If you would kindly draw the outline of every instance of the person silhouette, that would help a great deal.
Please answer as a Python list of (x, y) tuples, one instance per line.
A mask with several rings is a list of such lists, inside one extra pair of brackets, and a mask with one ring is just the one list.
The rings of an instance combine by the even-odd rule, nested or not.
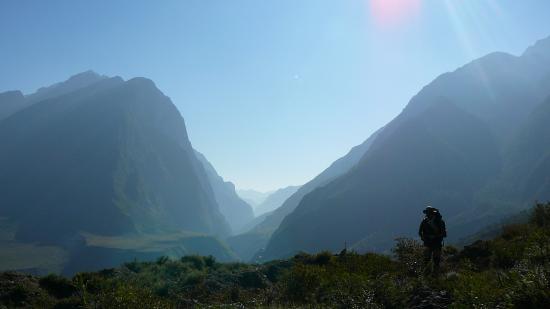
[(420, 225), (419, 230), (419, 235), (423, 242), (425, 247), (424, 254), (424, 261), (427, 266), (433, 260), (434, 270), (439, 270), (441, 258), (441, 252), (443, 245), (443, 238), (447, 237), (447, 233), (445, 223), (438, 209), (428, 206), (423, 211), (425, 216)]

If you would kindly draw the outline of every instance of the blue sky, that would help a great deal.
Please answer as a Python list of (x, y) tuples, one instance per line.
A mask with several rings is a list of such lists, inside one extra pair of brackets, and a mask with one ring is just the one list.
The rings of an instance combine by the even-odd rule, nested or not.
[(540, 0), (246, 0), (99, 1), (61, 0), (45, 1), (1, 0), (0, 5), (0, 91), (20, 89), (28, 93), (42, 86), (63, 80), (76, 73), (90, 69), (102, 74), (127, 78), (142, 76), (151, 78), (166, 95), (170, 96), (184, 116), (193, 146), (207, 156), (223, 177), (236, 183), (237, 187), (264, 190), (305, 183), (398, 114), (414, 94), (441, 73), (452, 70), (478, 57), (493, 51), (505, 51), (517, 55), (537, 40), (550, 35), (550, 1)]

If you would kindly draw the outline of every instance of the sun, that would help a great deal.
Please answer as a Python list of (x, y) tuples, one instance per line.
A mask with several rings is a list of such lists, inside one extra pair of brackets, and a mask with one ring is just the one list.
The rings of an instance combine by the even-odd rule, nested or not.
[(421, 0), (368, 0), (370, 9), (371, 15), (376, 24), (380, 26), (394, 26), (402, 23), (415, 15), (420, 11), (421, 5)]

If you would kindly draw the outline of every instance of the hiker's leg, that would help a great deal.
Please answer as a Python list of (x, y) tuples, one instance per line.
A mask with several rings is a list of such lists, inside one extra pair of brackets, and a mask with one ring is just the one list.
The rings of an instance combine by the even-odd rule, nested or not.
[(435, 268), (439, 268), (441, 259), (441, 253), (442, 249), (441, 246), (437, 246), (433, 248), (433, 260)]
[(432, 250), (429, 246), (425, 246), (424, 249), (424, 255), (423, 253), (424, 260), (424, 264), (427, 266), (431, 260), (432, 258)]

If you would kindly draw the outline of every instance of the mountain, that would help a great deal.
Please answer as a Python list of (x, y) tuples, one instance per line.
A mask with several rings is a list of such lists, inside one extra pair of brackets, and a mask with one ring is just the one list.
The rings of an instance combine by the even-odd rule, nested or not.
[(356, 165), (364, 154), (370, 147), (376, 138), (377, 132), (361, 144), (351, 149), (344, 157), (340, 158), (333, 163), (326, 169), (312, 180), (299, 188), (296, 192), (286, 199), (282, 205), (274, 211), (263, 221), (254, 228), (255, 231), (269, 231), (269, 233), (275, 231), (286, 215), (290, 214), (297, 206), (305, 195), (317, 188), (326, 185), (331, 181), (344, 174)]
[[(321, 249), (338, 250), (344, 247), (344, 242), (357, 246), (358, 242), (364, 242), (368, 249), (380, 251), (386, 249), (384, 245), (392, 243), (394, 237), (415, 230), (422, 205), (436, 204), (446, 216), (456, 215), (458, 210), (472, 202), (475, 190), (498, 171), (498, 160), (491, 165), (478, 164), (480, 158), (489, 162), (499, 154), (491, 131), (477, 118), (459, 109), (451, 103), (439, 102), (428, 109), (417, 118), (407, 122), (380, 143), (375, 143), (372, 148), (352, 171), (324, 187), (317, 189), (305, 197), (295, 211), (286, 217), (272, 237), (265, 254), (270, 254), (272, 249), (283, 255), (291, 255), (295, 250), (316, 251)], [(291, 239), (283, 238), (287, 233), (295, 236)], [(463, 126), (466, 130), (454, 130)]]
[(252, 189), (240, 189), (242, 190), (237, 190), (237, 194), (254, 208), (259, 205), (272, 193), (274, 193), (272, 191), (264, 192), (257, 191)]
[(256, 217), (272, 211), (278, 208), (292, 195), (301, 187), (299, 186), (289, 186), (284, 188), (279, 189), (269, 195), (262, 203), (255, 207), (255, 211)]
[(239, 231), (254, 219), (254, 213), (252, 207), (238, 196), (235, 190), (235, 186), (232, 182), (227, 182), (220, 176), (218, 174), (213, 166), (208, 161), (204, 155), (197, 151), (195, 151), (196, 156), (202, 164), (205, 170), (220, 210), (230, 225), (233, 231)]
[(107, 78), (92, 71), (87, 71), (71, 76), (68, 80), (49, 86), (38, 89), (35, 93), (25, 96), (19, 91), (11, 91), (0, 93), (0, 120), (6, 118), (20, 110), (21, 110), (37, 102), (50, 98), (65, 94), (84, 88)]
[[(448, 223), (451, 240), (464, 236), (465, 231), (481, 224), (486, 224), (507, 213), (518, 210), (513, 207), (525, 207), (536, 199), (548, 196), (546, 144), (542, 143), (550, 133), (547, 126), (536, 116), (545, 117), (545, 105), (539, 105), (550, 93), (547, 83), (550, 72), (550, 38), (537, 43), (519, 57), (501, 53), (494, 53), (476, 60), (453, 72), (444, 74), (422, 89), (409, 103), (402, 113), (377, 133), (375, 139), (354, 168), (303, 197), (294, 211), (285, 218), (271, 238), (265, 252), (260, 253), (263, 260), (287, 256), (299, 251), (339, 250), (347, 243), (357, 250), (371, 250), (384, 251), (390, 247), (395, 237), (415, 235), (422, 208), (429, 203), (440, 208)], [(517, 178), (517, 165), (526, 176)], [(516, 192), (511, 187), (522, 188)]]
[(520, 130), (517, 136), (515, 144), (512, 145), (506, 171), (504, 173), (505, 179), (514, 181), (510, 187), (515, 188), (515, 196), (522, 200), (532, 200), (545, 201), (550, 200), (550, 124), (550, 96), (534, 109), (530, 116)]
[(21, 108), (23, 108), (23, 106), (25, 99), (23, 95), (20, 91), (7, 91), (9, 92), (0, 93), (0, 121), (5, 118), (11, 115)]
[(85, 88), (103, 80), (108, 79), (108, 77), (97, 73), (93, 71), (89, 70), (84, 72), (76, 74), (72, 76), (67, 80), (62, 82), (56, 83), (52, 85), (40, 88), (34, 93), (27, 96), (26, 97), (27, 104), (30, 104), (50, 98), (56, 97), (81, 89)]
[[(199, 235), (224, 237), (230, 234), (230, 228), (220, 211), (206, 171), (196, 156), (187, 135), (184, 120), (172, 102), (148, 79), (138, 77), (124, 82), (121, 78), (97, 78), (95, 83), (87, 85), (94, 78), (72, 78), (67, 81), (40, 91), (30, 97), (37, 99), (39, 93), (44, 99), (33, 103), (0, 122), (0, 206), (0, 217), (14, 226), (12, 241), (16, 242), (60, 246), (65, 249), (86, 246), (87, 241), (83, 234), (105, 237), (132, 237), (142, 235), (168, 235), (185, 231)], [(88, 77), (97, 75), (85, 73)]]
[(326, 169), (312, 180), (300, 187), (297, 191), (284, 201), (280, 207), (271, 212), (266, 213), (256, 218), (250, 226), (247, 232), (237, 235), (231, 237), (227, 240), (231, 248), (244, 260), (251, 260), (257, 253), (265, 248), (272, 234), (279, 226), (283, 219), (295, 209), (303, 197), (318, 187), (325, 185), (331, 181), (349, 171), (352, 167), (356, 165), (363, 155), (370, 147), (376, 138), (377, 132), (361, 144), (352, 148), (345, 156), (340, 158), (334, 162)]

